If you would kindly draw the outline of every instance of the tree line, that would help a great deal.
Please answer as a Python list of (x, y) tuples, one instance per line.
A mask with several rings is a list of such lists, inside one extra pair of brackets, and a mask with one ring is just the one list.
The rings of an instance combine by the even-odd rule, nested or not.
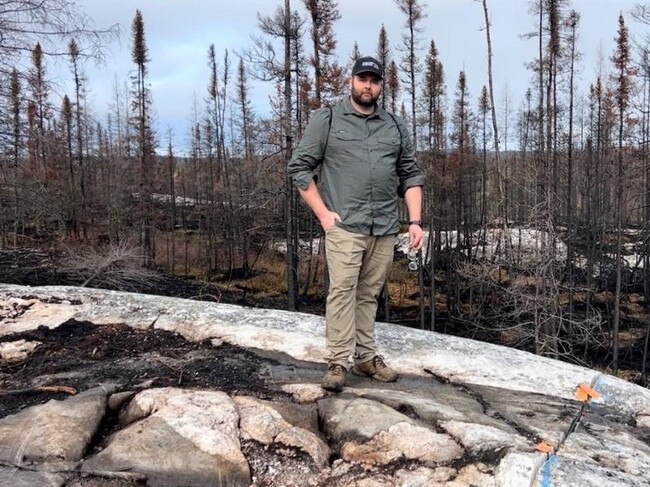
[[(488, 68), (480, 93), (469, 93), (467, 72), (446, 73), (435, 40), (423, 38), (429, 7), (421, 0), (394, 0), (395, 12), (404, 18), (402, 37), (390, 40), (384, 25), (378, 28), (375, 53), (386, 68), (381, 106), (401, 116), (410, 128), (420, 167), (426, 172), (425, 211), (428, 240), (418, 273), (420, 311), (415, 326), (440, 331), (451, 325), (494, 334), (541, 354), (581, 361), (595, 351), (605, 351), (614, 370), (619, 368), (622, 336), (634, 326), (633, 303), (650, 300), (650, 164), (650, 39), (630, 39), (627, 21), (650, 25), (650, 8), (642, 3), (617, 19), (616, 44), (585, 94), (576, 89), (576, 73), (580, 66), (580, 16), (567, 0), (529, 0), (531, 31), (522, 42), (535, 42), (537, 55), (527, 63), (528, 87), (524, 94), (497, 96), (493, 87), (490, 1), (468, 3), (482, 17)], [(0, 24), (13, 26), (0, 42), (0, 246), (15, 247), (66, 241), (99, 246), (131, 239), (142, 250), (143, 264), (180, 274), (231, 279), (253, 275), (260, 260), (279, 242), (284, 244), (287, 308), (296, 309), (315, 292), (322, 295), (326, 278), (319, 227), (300, 200), (283, 170), (314, 109), (332, 105), (347, 95), (346, 77), (351, 64), (360, 54), (356, 43), (348, 57), (337, 51), (336, 23), (341, 17), (336, 0), (283, 0), (271, 14), (257, 14), (258, 33), (242, 52), (217, 52), (214, 45), (206, 46), (205, 91), (189, 110), (191, 121), (188, 150), (180, 156), (170, 134), (155, 133), (144, 14), (136, 10), (130, 32), (132, 76), (115, 82), (112, 104), (102, 116), (87, 95), (86, 62), (103, 52), (115, 29), (88, 30), (89, 22), (69, 0), (18, 0), (0, 5)], [(66, 57), (72, 89), (57, 103), (47, 69), (50, 55)], [(250, 99), (253, 78), (273, 87), (269, 116), (260, 116)], [(390, 320), (390, 291), (386, 289), (382, 314)], [(646, 319), (643, 355), (641, 362), (645, 366), (649, 331)]]

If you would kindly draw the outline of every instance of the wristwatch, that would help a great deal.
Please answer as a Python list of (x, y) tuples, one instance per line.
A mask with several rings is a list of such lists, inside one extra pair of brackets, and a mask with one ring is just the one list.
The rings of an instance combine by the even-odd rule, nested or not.
[(408, 222), (409, 226), (411, 225), (415, 225), (422, 226), (422, 220), (412, 220)]

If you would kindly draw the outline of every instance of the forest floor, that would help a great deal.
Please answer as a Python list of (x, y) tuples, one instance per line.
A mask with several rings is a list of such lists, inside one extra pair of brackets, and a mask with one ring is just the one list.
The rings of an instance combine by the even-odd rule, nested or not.
[[(160, 274), (145, 275), (138, 279), (131, 279), (123, 287), (107, 285), (100, 280), (89, 282), (88, 286), (143, 293), (272, 309), (287, 309), (286, 292), (260, 292), (253, 276), (247, 279), (217, 280), (210, 282), (196, 279)], [(0, 283), (36, 286), (55, 285), (82, 286), (88, 277), (67, 265), (65, 253), (56, 250), (26, 249), (0, 249)], [(642, 377), (643, 353), (647, 323), (650, 317), (645, 313), (633, 320), (625, 320), (621, 329), (620, 369), (616, 375), (646, 387), (650, 386), (647, 379)], [(417, 302), (417, 278), (411, 279), (416, 284), (411, 288), (404, 282), (409, 280), (398, 276), (400, 299), (391, 299), (390, 322), (417, 328), (419, 313)], [(438, 313), (438, 330), (446, 333), (508, 346), (513, 346), (507, 334), (478, 330), (461, 321), (447, 320), (444, 313)], [(601, 348), (589, 350), (581, 359), (579, 363), (608, 373), (611, 359), (607, 350)], [(300, 300), (300, 311), (324, 315), (324, 298), (312, 294)], [(398, 275), (404, 266), (398, 262)], [(379, 320), (386, 321), (380, 314)]]

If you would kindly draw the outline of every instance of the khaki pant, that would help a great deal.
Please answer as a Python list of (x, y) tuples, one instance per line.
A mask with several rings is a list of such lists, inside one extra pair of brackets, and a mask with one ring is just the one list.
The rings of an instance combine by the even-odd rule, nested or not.
[(372, 359), (377, 354), (374, 339), (374, 328), (378, 296), (389, 272), (393, 259), (395, 236), (370, 236), (353, 233), (336, 226), (326, 233), (326, 252), (330, 281), (326, 310), (326, 338), (329, 363), (341, 365), (347, 368), (349, 357), (354, 354), (354, 364), (362, 363)]

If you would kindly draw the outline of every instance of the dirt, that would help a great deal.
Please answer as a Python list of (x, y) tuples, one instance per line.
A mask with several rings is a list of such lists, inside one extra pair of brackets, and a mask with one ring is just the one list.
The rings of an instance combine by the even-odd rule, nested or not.
[(114, 383), (121, 390), (136, 390), (151, 387), (209, 388), (233, 394), (245, 394), (267, 399), (281, 399), (287, 395), (274, 389), (265, 379), (265, 371), (278, 363), (227, 343), (215, 348), (209, 342), (191, 343), (176, 334), (160, 330), (136, 330), (123, 325), (108, 325), (96, 326), (91, 323), (71, 320), (52, 330), (42, 327), (34, 331), (2, 338), (0, 342), (22, 339), (43, 342), (28, 359), (18, 364), (0, 366), (0, 418), (29, 406), (66, 397), (66, 393), (37, 392), (33, 389), (38, 386), (67, 386), (79, 391), (87, 390), (101, 383)]
[(65, 483), (65, 487), (138, 487), (142, 487), (146, 485), (146, 481), (135, 481), (120, 479), (105, 478), (75, 473), (70, 476)]
[(292, 448), (282, 447), (274, 444), (270, 445), (263, 445), (255, 441), (243, 440), (241, 446), (242, 450), (248, 461), (251, 470), (252, 486), (271, 486), (275, 485), (304, 487), (322, 485), (318, 479), (320, 472), (316, 466), (306, 453)]
[(298, 450), (275, 445), (265, 446), (253, 441), (242, 441), (242, 450), (247, 458), (251, 469), (252, 481), (251, 487), (271, 487), (275, 486), (292, 487), (341, 487), (354, 485), (358, 482), (369, 482), (365, 485), (387, 485), (378, 482), (382, 479), (388, 479), (401, 469), (408, 470), (413, 470), (419, 467), (421, 463), (413, 460), (399, 459), (385, 466), (373, 467), (347, 463), (339, 459), (334, 461), (331, 467), (319, 471), (306, 454)]

